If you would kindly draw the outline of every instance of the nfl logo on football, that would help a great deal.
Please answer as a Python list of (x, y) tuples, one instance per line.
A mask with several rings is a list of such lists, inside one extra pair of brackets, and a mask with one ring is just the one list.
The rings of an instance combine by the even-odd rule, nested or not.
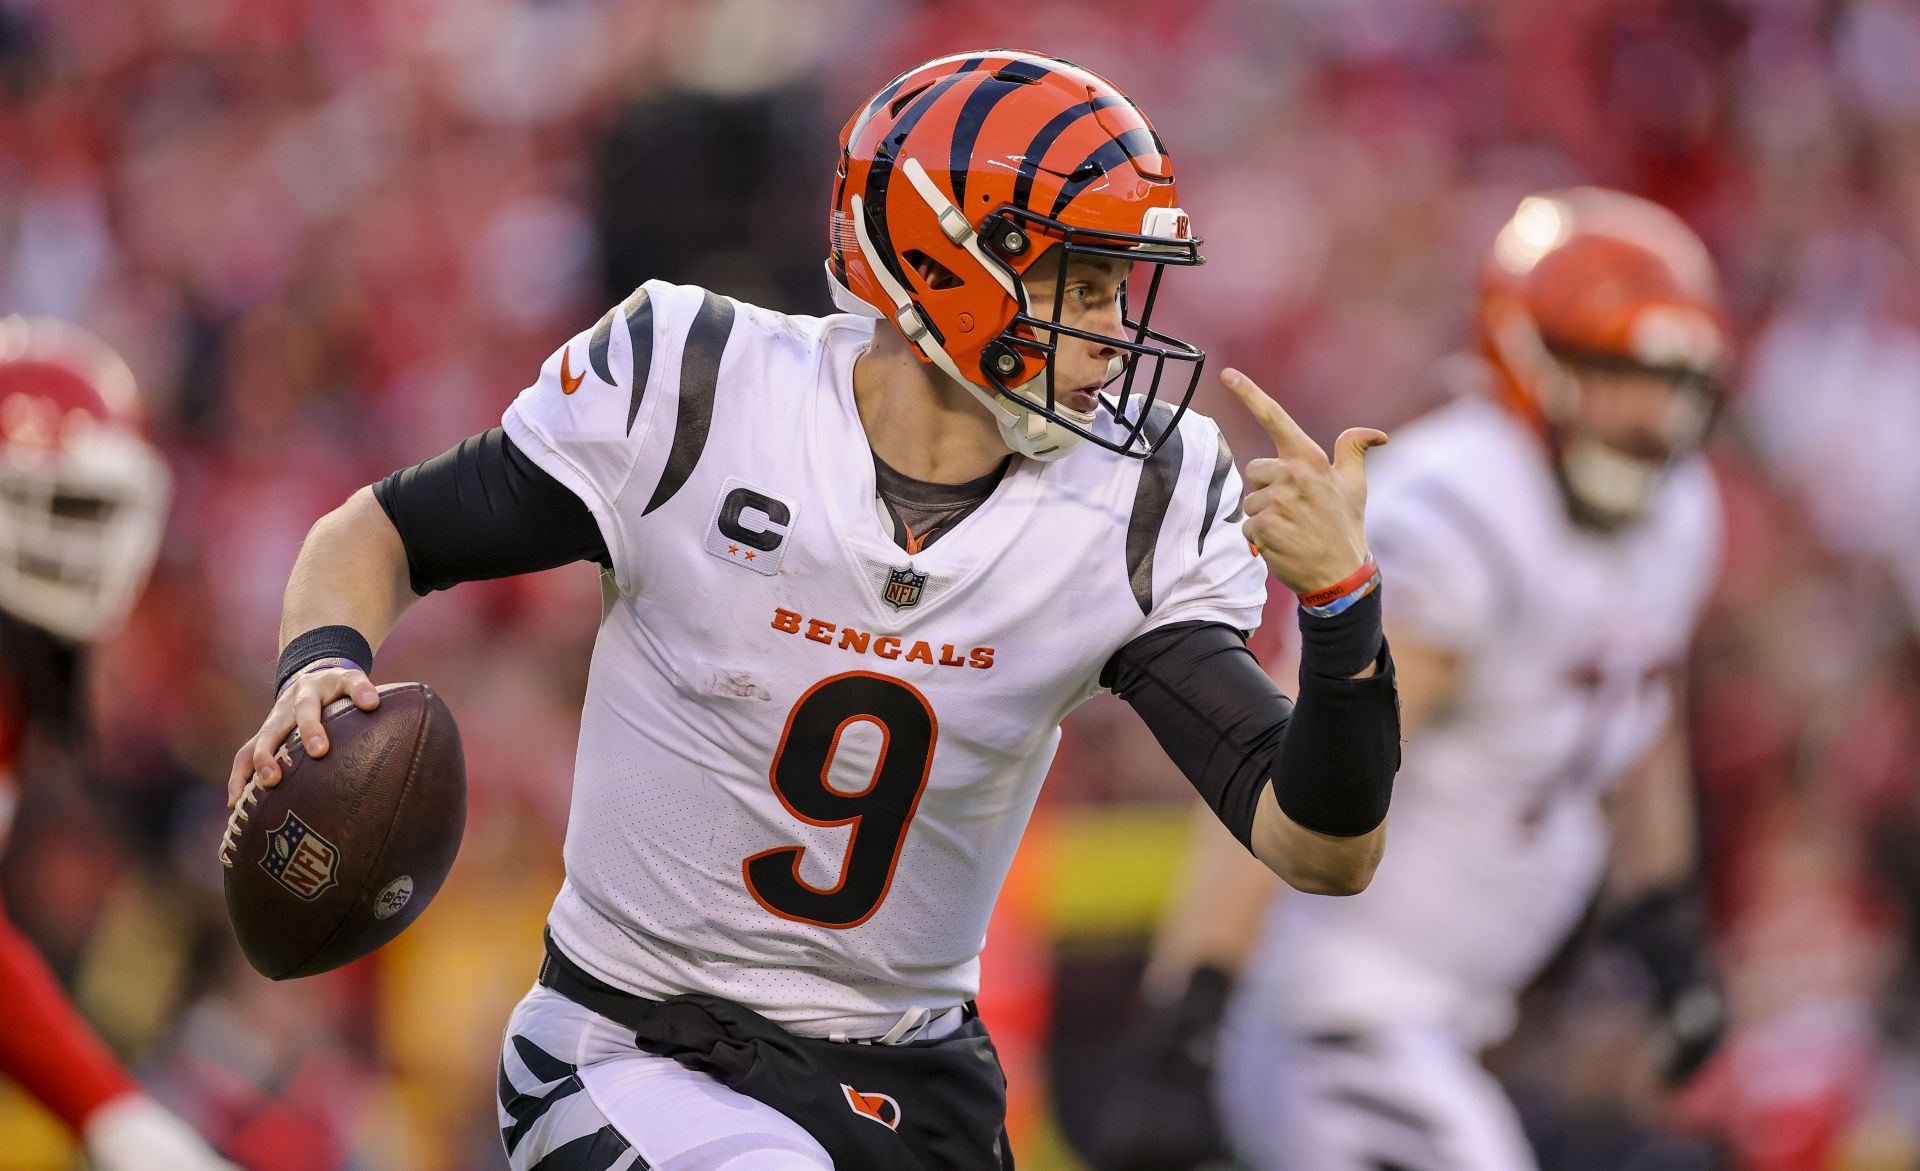
[(919, 603), (928, 574), (915, 572), (910, 566), (891, 569), (883, 593), (883, 600), (898, 610), (911, 607)]
[(269, 833), (267, 854), (260, 860), (260, 865), (286, 888), (303, 899), (311, 901), (337, 883), (337, 867), (340, 856), (337, 848), (289, 811), (280, 827)]

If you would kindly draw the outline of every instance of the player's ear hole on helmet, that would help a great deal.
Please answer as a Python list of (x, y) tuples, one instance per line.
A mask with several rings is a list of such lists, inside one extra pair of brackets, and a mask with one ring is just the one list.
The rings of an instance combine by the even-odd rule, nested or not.
[(950, 269), (922, 251), (915, 249), (902, 252), (902, 259), (920, 275), (930, 289), (941, 290), (958, 287), (963, 283), (960, 277)]

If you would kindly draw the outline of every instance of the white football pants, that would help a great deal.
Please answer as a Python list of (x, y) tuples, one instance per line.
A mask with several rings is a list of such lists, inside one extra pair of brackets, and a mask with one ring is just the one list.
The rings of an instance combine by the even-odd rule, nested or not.
[(709, 1076), (639, 1049), (630, 1030), (538, 985), (518, 1005), (507, 1026), (499, 1077), (499, 1117), (512, 1171), (833, 1171), (827, 1152), (802, 1127), (770, 1107), (728, 1089)]
[(1222, 1033), (1217, 1094), (1225, 1126), (1240, 1157), (1258, 1171), (1538, 1171), (1512, 1103), (1476, 1055), (1445, 1030), (1433, 1027), (1401, 1026), (1344, 1034), (1302, 1035), (1244, 1012), (1232, 1014)]

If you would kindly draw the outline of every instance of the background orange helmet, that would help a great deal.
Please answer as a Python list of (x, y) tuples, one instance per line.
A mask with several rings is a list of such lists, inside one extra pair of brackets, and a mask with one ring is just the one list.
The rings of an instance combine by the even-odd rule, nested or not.
[[(1192, 397), (1205, 356), (1198, 348), (1147, 327), (1164, 266), (1203, 263), (1186, 214), (1178, 205), (1172, 162), (1150, 122), (1123, 92), (1088, 70), (1056, 58), (1011, 50), (987, 50), (928, 61), (892, 81), (857, 111), (844, 129), (832, 214), (828, 272), (841, 309), (892, 320), (922, 359), (960, 382), (993, 412), (1011, 449), (1034, 458), (1057, 459), (1083, 439), (1131, 456), (1146, 457), (1172, 428)], [(1051, 320), (1033, 317), (1020, 279), (1051, 246), (1063, 249), (1060, 284), (1074, 255), (1116, 257), (1153, 266), (1137, 319), (1125, 316), (1126, 337), (1110, 337), (1060, 325), (1061, 295)], [(1118, 396), (1100, 399), (1121, 427), (1101, 434), (1094, 414), (1055, 404), (1053, 338), (1064, 334), (1112, 346), (1129, 355), (1113, 364), (1109, 384), (1124, 373)], [(1150, 408), (1178, 388), (1177, 404), (1166, 426), (1146, 427)], [(927, 260), (946, 271), (933, 283), (915, 269)], [(1153, 366), (1144, 392), (1134, 393), (1144, 358)], [(1182, 370), (1163, 388), (1169, 361)]]
[[(1543, 436), (1553, 454), (1555, 471), (1575, 520), (1602, 530), (1632, 523), (1646, 513), (1671, 462), (1697, 450), (1719, 401), (1730, 350), (1713, 263), (1701, 240), (1674, 214), (1639, 197), (1597, 188), (1573, 188), (1526, 197), (1496, 237), (1485, 265), (1476, 319), (1481, 349), (1492, 367), (1495, 395)], [(1676, 393), (1661, 425), (1658, 451), (1619, 449), (1575, 421), (1588, 384), (1574, 372), (1655, 372), (1670, 379)]]
[(1704, 244), (1677, 215), (1649, 201), (1617, 191), (1582, 186), (1525, 197), (1497, 236), (1484, 266), (1476, 322), (1480, 345), (1496, 371), (1499, 395), (1534, 424), (1552, 424), (1566, 411), (1567, 380), (1559, 362), (1578, 359), (1623, 363), (1664, 371), (1712, 391), (1724, 377), (1730, 351), (1715, 268)]

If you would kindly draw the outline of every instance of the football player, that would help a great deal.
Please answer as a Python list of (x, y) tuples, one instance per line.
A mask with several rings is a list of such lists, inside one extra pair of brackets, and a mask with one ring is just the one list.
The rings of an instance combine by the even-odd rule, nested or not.
[[(1202, 261), (1164, 144), (1134, 102), (1095, 73), (1045, 55), (996, 50), (945, 57), (905, 72), (859, 108), (843, 130), (826, 268), (841, 315), (795, 317), (652, 280), (555, 351), (497, 428), (357, 494), (310, 533), (286, 591), (279, 697), (258, 735), (236, 754), (229, 792), (279, 779), (272, 752), (293, 731), (324, 752), (321, 707), (341, 696), (372, 707), (371, 654), (410, 601), (456, 582), (587, 560), (601, 565), (605, 604), (583, 713), (565, 865), (538, 984), (511, 1017), (500, 1073), (501, 1126), (513, 1168), (980, 1168), (1012, 1165), (1003, 1134), (1004, 1079), (972, 1004), (987, 921), (1069, 711), (1104, 687), (1134, 704), (1243, 848), (1301, 889), (1343, 893), (1363, 887), (1377, 861), (1399, 740), (1391, 666), (1379, 622), (1379, 578), (1363, 544), (1363, 452), (1386, 437), (1361, 428), (1342, 434), (1331, 460), (1246, 377), (1223, 377), (1277, 444), (1242, 482), (1216, 424), (1187, 409), (1204, 355), (1149, 324), (1164, 272)], [(1308, 598), (1298, 707), (1275, 689), (1243, 645), (1265, 602), (1268, 570)]]
[[(1292, 897), (1207, 847), (1196, 851), (1188, 903), (1171, 915), (1149, 974), (1143, 1036), (1158, 1037), (1159, 1072), (1191, 1087), (1217, 1059), (1217, 1100), (1233, 1146), (1261, 1171), (1361, 1171), (1384, 1167), (1516, 1171), (1535, 1166), (1515, 1113), (1478, 1055), (1512, 1028), (1516, 996), (1567, 939), (1600, 889), (1603, 931), (1639, 954), (1658, 1013), (1665, 1075), (1680, 1080), (1709, 1055), (1723, 1018), (1710, 964), (1700, 945), (1690, 778), (1678, 720), (1680, 668), (1718, 563), (1719, 502), (1699, 445), (1716, 408), (1730, 353), (1714, 269), (1704, 244), (1668, 210), (1619, 192), (1579, 187), (1521, 201), (1486, 256), (1475, 322), (1487, 385), (1405, 428), (1374, 469), (1367, 529), (1373, 553), (1394, 576), (1389, 622), (1398, 665), (1409, 774), (1394, 808), (1396, 843), (1367, 892), (1349, 900)], [(1114, 1167), (1166, 1167), (1205, 1147), (1203, 1131), (1182, 1151), (1158, 1149), (1148, 1134), (1108, 1160)]]
[[(163, 528), (170, 481), (164, 462), (142, 435), (137, 390), (125, 362), (92, 335), (58, 320), (12, 316), (0, 320), (0, 844), (16, 803), (16, 777), (27, 742), (50, 751), (76, 751), (82, 724), (82, 667), (87, 645), (119, 625), (150, 571)], [(80, 1137), (88, 1156), (100, 1171), (233, 1171), (199, 1137), (145, 1094), (82, 1020), (31, 943), (0, 913), (0, 1073), (14, 1080)]]

